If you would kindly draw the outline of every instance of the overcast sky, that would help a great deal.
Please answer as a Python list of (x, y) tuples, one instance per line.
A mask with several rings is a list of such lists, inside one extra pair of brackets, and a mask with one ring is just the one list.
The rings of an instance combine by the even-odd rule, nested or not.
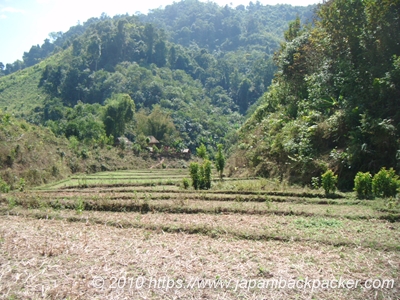
[[(105, 1), (99, 0), (95, 1), (89, 0), (0, 0), (0, 62), (7, 63), (11, 63), (18, 59), (22, 59), (23, 51), (29, 51), (32, 45), (41, 44), (48, 36), (50, 32), (56, 32), (60, 31), (65, 32), (72, 26), (76, 25), (80, 20), (81, 24), (91, 17), (99, 17), (103, 12), (112, 17), (117, 14), (123, 14), (127, 13), (131, 15), (137, 12), (147, 13), (149, 9), (153, 9), (165, 6), (180, 1), (166, 0), (113, 0)], [(258, 0), (262, 4), (274, 5), (280, 3), (302, 6), (318, 3), (321, 0)], [(240, 4), (248, 5), (249, 0), (214, 0), (220, 5), (232, 5), (235, 7)]]

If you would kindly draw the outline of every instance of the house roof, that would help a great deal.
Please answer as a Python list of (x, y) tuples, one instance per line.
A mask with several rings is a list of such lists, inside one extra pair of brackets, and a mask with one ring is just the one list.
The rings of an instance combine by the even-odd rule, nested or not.
[(160, 142), (153, 136), (148, 136), (149, 140), (150, 138), (149, 144), (159, 144)]
[(121, 136), (123, 137), (118, 137), (117, 140), (120, 144), (122, 141), (128, 144), (129, 143), (131, 143), (128, 138)]

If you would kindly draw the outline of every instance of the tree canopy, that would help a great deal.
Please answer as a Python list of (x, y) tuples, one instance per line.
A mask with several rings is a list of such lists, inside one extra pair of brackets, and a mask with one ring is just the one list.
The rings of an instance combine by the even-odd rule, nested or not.
[(288, 176), (290, 180), (309, 184), (312, 176), (318, 176), (329, 167), (339, 174), (339, 187), (350, 188), (355, 174), (359, 171), (377, 172), (382, 166), (400, 168), (400, 79), (399, 75), (400, 59), (400, 21), (400, 1), (361, 1), (332, 0), (320, 5), (317, 11), (317, 20), (314, 27), (302, 26), (297, 19), (289, 25), (289, 29), (285, 34), (286, 41), (275, 55), (278, 71), (272, 84), (255, 112), (241, 129), (241, 139), (237, 148), (237, 155), (244, 151), (250, 165), (256, 173), (266, 175), (277, 174)]

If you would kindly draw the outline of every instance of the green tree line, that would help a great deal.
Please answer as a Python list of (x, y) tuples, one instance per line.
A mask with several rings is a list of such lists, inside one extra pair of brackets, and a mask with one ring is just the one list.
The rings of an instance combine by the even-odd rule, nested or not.
[(357, 171), (376, 173), (383, 167), (391, 167), (399, 169), (400, 163), (400, 63), (400, 25), (398, 16), (400, 15), (400, 1), (356, 1), (335, 0), (326, 2), (318, 7), (316, 25), (312, 27), (302, 25), (299, 19), (291, 23), (285, 35), (285, 41), (275, 56), (278, 69), (274, 81), (255, 112), (241, 129), (241, 136), (236, 155), (245, 152), (247, 162), (256, 173), (266, 176), (276, 175), (289, 178), (292, 182), (310, 183), (311, 177), (318, 176), (330, 167), (339, 177), (339, 187), (350, 189)]

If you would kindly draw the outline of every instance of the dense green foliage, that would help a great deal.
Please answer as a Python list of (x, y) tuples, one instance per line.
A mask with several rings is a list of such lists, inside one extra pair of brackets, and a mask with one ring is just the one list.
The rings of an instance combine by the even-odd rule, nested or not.
[(333, 171), (331, 170), (327, 170), (321, 177), (322, 188), (324, 189), (326, 195), (328, 195), (333, 193), (336, 191), (336, 187), (338, 179), (338, 175), (335, 175)]
[(375, 174), (372, 180), (372, 189), (374, 194), (379, 197), (393, 197), (397, 195), (397, 190), (400, 186), (399, 176), (395, 172), (393, 168), (386, 170), (386, 168), (382, 168), (377, 174)]
[(3, 193), (8, 193), (10, 190), (10, 186), (4, 181), (2, 180), (4, 179), (0, 178), (0, 192)]
[(370, 173), (368, 172), (358, 172), (354, 180), (354, 189), (356, 192), (358, 198), (361, 199), (367, 199), (371, 197), (372, 195), (372, 177)]
[(352, 189), (353, 179), (358, 171), (376, 173), (382, 166), (391, 167), (400, 167), (400, 46), (398, 42), (400, 38), (400, 1), (360, 1), (335, 0), (326, 2), (319, 7), (317, 14), (319, 19), (312, 28), (301, 26), (299, 20), (292, 22), (285, 36), (286, 41), (274, 58), (279, 69), (273, 82), (256, 111), (241, 129), (241, 137), (234, 157), (246, 157), (245, 163), (250, 166), (255, 173), (266, 176), (276, 175), (287, 178), (292, 182), (310, 184), (312, 177), (318, 176), (329, 168), (339, 175), (339, 188)]
[[(245, 112), (259, 99), (271, 82), (276, 68), (272, 60), (272, 54), (278, 47), (288, 22), (299, 15), (303, 21), (311, 20), (313, 7), (294, 7), (286, 5), (266, 6), (251, 3), (246, 7), (220, 7), (212, 2), (204, 3), (197, 0), (189, 0), (172, 4), (163, 9), (154, 10), (147, 15), (109, 17), (104, 15), (73, 27), (67, 33), (52, 33), (42, 46), (34, 46), (24, 54), (24, 61), (1, 67), (1, 74), (11, 74), (0, 79), (0, 106), (32, 122), (49, 126), (56, 135), (74, 136), (80, 141), (104, 144), (112, 136), (127, 135), (139, 149), (145, 147), (144, 135), (155, 135), (165, 145), (194, 150), (203, 142), (213, 152), (219, 142), (229, 146), (236, 142), (235, 130), (243, 123)], [(114, 129), (115, 121), (112, 116), (115, 106), (105, 103), (116, 94), (127, 94), (133, 100), (138, 116), (120, 128)], [(163, 115), (162, 122), (154, 122), (156, 115)], [(15, 71), (34, 65), (35, 73), (30, 68), (22, 71)], [(152, 113), (157, 106), (157, 114)]]
[(209, 51), (217, 51), (223, 56), (226, 52), (239, 49), (261, 51), (270, 55), (277, 49), (289, 21), (299, 17), (304, 21), (311, 21), (313, 17), (312, 6), (306, 7), (294, 7), (290, 5), (263, 5), (259, 2), (250, 2), (247, 6), (241, 5), (233, 7), (227, 5), (223, 7), (211, 2), (206, 3), (195, 0), (187, 0), (168, 5), (163, 9), (153, 9), (146, 15), (138, 15), (140, 20), (158, 25), (164, 29), (174, 43), (189, 47), (194, 44)]
[(200, 188), (200, 184), (199, 165), (198, 163), (192, 162), (189, 166), (189, 170), (190, 176), (192, 180), (192, 185), (195, 190), (199, 189)]
[(104, 110), (103, 120), (105, 127), (106, 132), (108, 136), (112, 135), (114, 137), (122, 136), (125, 132), (125, 128), (127, 123), (132, 122), (135, 110), (135, 105), (133, 101), (128, 94), (116, 94), (113, 99), (110, 99), (107, 103)]
[(211, 179), (212, 170), (211, 166), (212, 166), (211, 162), (207, 159), (205, 159), (202, 164), (200, 164), (196, 162), (192, 162), (189, 167), (189, 171), (192, 181), (192, 185), (195, 190), (202, 189), (200, 190), (210, 189), (211, 187), (211, 183), (212, 177)]
[(138, 140), (142, 139), (147, 136), (153, 136), (159, 141), (164, 144), (171, 145), (181, 149), (181, 139), (172, 119), (169, 112), (163, 111), (159, 105), (155, 105), (150, 113), (148, 110), (142, 109), (136, 113), (135, 118), (135, 130), (134, 130)]
[(188, 189), (190, 185), (189, 180), (187, 178), (183, 178), (182, 180), (182, 184), (184, 189)]
[(196, 154), (199, 158), (206, 159), (208, 158), (207, 150), (205, 145), (203, 143), (198, 147), (196, 149)]
[(215, 157), (215, 162), (216, 168), (219, 173), (220, 179), (222, 180), (226, 161), (225, 157), (223, 153), (223, 146), (222, 144), (218, 144), (217, 147), (217, 153)]

